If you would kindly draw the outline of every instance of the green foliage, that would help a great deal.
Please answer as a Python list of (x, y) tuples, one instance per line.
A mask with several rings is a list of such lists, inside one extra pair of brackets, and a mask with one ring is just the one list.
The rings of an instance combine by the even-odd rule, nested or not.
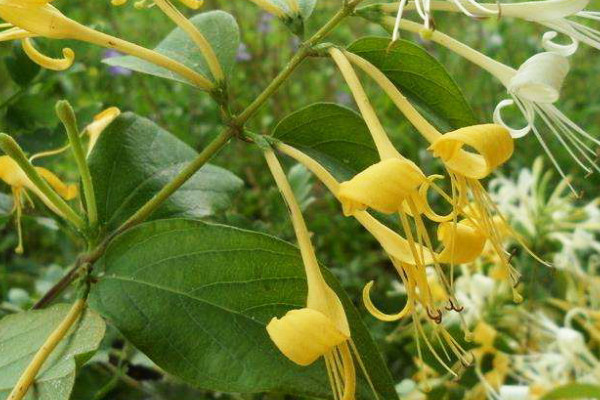
[(576, 384), (570, 384), (559, 387), (545, 394), (541, 399), (542, 400), (574, 399), (600, 399), (600, 386), (591, 384)]
[(40, 72), (41, 68), (30, 60), (24, 52), (20, 43), (18, 42), (14, 42), (12, 48), (12, 54), (5, 57), (5, 62), (8, 72), (15, 83), (22, 87), (26, 86), (32, 82)]
[(285, 118), (278, 124), (273, 133), (274, 137), (309, 154), (325, 166), (339, 179), (345, 179), (357, 173), (378, 161), (378, 155), (367, 126), (360, 115), (348, 108), (336, 104), (326, 103), (318, 103), (306, 107), (293, 113)]
[[(201, 388), (232, 392), (249, 392), (270, 391), (327, 397), (330, 389), (322, 360), (312, 368), (299, 367), (283, 357), (268, 337), (265, 326), (273, 316), (282, 316), (291, 309), (304, 307), (306, 300), (306, 283), (303, 264), (297, 249), (289, 244), (270, 236), (228, 227), (187, 220), (167, 220), (145, 224), (122, 235), (111, 245), (101, 263), (102, 274), (92, 293), (92, 306), (107, 318), (135, 345), (165, 370)], [(329, 283), (343, 300), (352, 330), (352, 337), (381, 399), (395, 399), (393, 384), (379, 353), (351, 302), (330, 274), (326, 274)], [(369, 398), (369, 389), (363, 380), (361, 397)]]
[[(126, 113), (113, 122), (109, 128), (103, 133), (89, 158), (89, 163), (95, 190), (100, 222), (109, 230), (116, 228), (152, 197), (167, 183), (177, 175), (185, 165), (197, 155), (195, 151), (172, 135), (149, 120), (130, 113)], [(229, 207), (233, 196), (242, 186), (241, 180), (231, 173), (216, 166), (206, 165), (175, 194), (154, 214), (152, 218), (163, 218), (181, 216), (198, 218), (210, 216)]]
[[(59, 304), (44, 310), (29, 311), (7, 316), (0, 320), (0, 346), (2, 358), (0, 369), (0, 398), (5, 399), (25, 368), (50, 334), (59, 324), (69, 311), (70, 306), (66, 304)], [(88, 309), (48, 358), (38, 374), (34, 384), (35, 390), (28, 399), (34, 400), (68, 400), (75, 380), (76, 366), (88, 359), (98, 347), (104, 335), (105, 329), (104, 321), (94, 312)]]
[(443, 65), (423, 48), (407, 40), (398, 40), (393, 44), (389, 38), (377, 37), (366, 37), (358, 40), (349, 46), (347, 50), (364, 58), (373, 64), (391, 80), (399, 89), (405, 95), (421, 107), (438, 127), (445, 131), (477, 124), (477, 119), (459, 87)]
[[(203, 34), (214, 50), (225, 74), (229, 75), (235, 63), (235, 57), (239, 44), (239, 29), (235, 20), (231, 15), (221, 11), (212, 11), (195, 16), (191, 21), (198, 30)], [(179, 28), (175, 28), (154, 50), (165, 55), (187, 66), (200, 73), (207, 78), (211, 78), (211, 72), (205, 59), (194, 42)], [(189, 83), (185, 78), (165, 69), (143, 60), (130, 56), (104, 59), (104, 62), (109, 65), (123, 67), (128, 69), (185, 83)]]

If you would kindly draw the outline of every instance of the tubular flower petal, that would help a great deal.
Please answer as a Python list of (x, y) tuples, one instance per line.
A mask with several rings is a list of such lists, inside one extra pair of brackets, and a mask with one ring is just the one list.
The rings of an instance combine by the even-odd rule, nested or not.
[[(61, 212), (53, 205), (50, 201), (30, 180), (25, 173), (13, 159), (8, 156), (0, 156), (0, 179), (10, 186), (13, 194), (14, 207), (13, 211), (16, 215), (16, 223), (19, 241), (15, 251), (20, 254), (23, 252), (23, 243), (22, 236), (21, 219), (24, 200), (28, 198), (27, 194), (27, 190), (29, 190), (37, 195), (44, 204), (57, 214), (62, 216)], [(78, 196), (78, 189), (76, 185), (71, 185), (63, 183), (58, 177), (48, 170), (40, 167), (36, 167), (37, 173), (48, 182), (60, 196), (67, 200), (71, 200)]]
[(88, 134), (89, 138), (88, 151), (87, 155), (91, 154), (91, 153), (97, 142), (101, 134), (122, 112), (116, 107), (111, 107), (104, 110), (95, 116), (93, 122), (88, 125), (85, 129), (84, 132)]
[[(510, 159), (514, 151), (514, 143), (508, 130), (500, 125), (488, 124), (467, 127), (445, 134), (435, 141), (429, 148), (436, 157), (440, 157), (450, 170), (465, 177), (473, 179), (483, 179), (498, 167)], [(472, 147), (478, 154), (463, 150), (464, 145)]]
[(484, 234), (467, 220), (463, 220), (455, 224), (450, 222), (440, 224), (437, 232), (438, 238), (445, 246), (439, 257), (439, 262), (454, 264), (463, 264), (472, 262), (481, 255), (484, 249), (487, 239)]
[(290, 310), (282, 319), (273, 318), (266, 327), (270, 337), (284, 355), (298, 365), (307, 366), (329, 353), (337, 346), (349, 339), (347, 335), (339, 331), (333, 322), (323, 314), (313, 309), (305, 308), (297, 310)]
[(414, 163), (405, 159), (390, 158), (373, 165), (355, 176), (349, 181), (341, 183), (339, 188), (338, 197), (342, 204), (346, 216), (353, 215), (355, 211), (370, 208), (386, 213), (394, 213), (403, 209), (403, 203), (410, 197), (418, 193), (419, 186), (426, 182), (426, 177)]
[(24, 51), (30, 59), (42, 67), (50, 70), (61, 71), (65, 70), (71, 67), (75, 58), (74, 52), (69, 48), (63, 48), (63, 59), (55, 59), (44, 55), (35, 48), (31, 39), (26, 38), (22, 40), (23, 49)]
[(3, 31), (0, 31), (0, 42), (6, 41), (19, 40), (36, 36), (36, 35), (17, 27), (11, 27)]
[(515, 75), (510, 81), (508, 88), (509, 92), (526, 100), (539, 103), (554, 103), (559, 99), (561, 90), (565, 79), (568, 74), (570, 69), (570, 65), (568, 61), (564, 56), (551, 52), (545, 52), (534, 55), (522, 64)]
[(61, 12), (46, 1), (0, 0), (0, 18), (18, 27), (38, 36), (42, 36), (50, 38), (61, 39), (68, 38), (72, 33), (76, 23), (65, 17)]

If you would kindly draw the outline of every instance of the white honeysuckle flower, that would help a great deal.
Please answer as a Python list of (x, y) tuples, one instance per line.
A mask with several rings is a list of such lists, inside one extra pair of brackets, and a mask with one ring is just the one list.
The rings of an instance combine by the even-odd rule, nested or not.
[[(509, 17), (516, 18), (539, 24), (552, 30), (544, 35), (543, 45), (547, 50), (559, 52), (563, 55), (572, 55), (577, 49), (578, 43), (581, 42), (600, 50), (600, 31), (583, 24), (580, 20), (600, 21), (600, 12), (585, 10), (591, 0), (551, 0), (510, 3), (487, 3), (479, 4), (470, 0), (456, 0), (452, 1), (440, 0), (429, 2), (429, 10), (434, 10), (453, 12), (461, 12), (471, 16), (481, 18), (497, 15), (503, 18)], [(558, 32), (567, 36), (572, 40), (570, 45), (558, 44), (552, 41), (556, 38)], [(416, 9), (416, 4), (408, 4), (403, 8), (407, 11)], [(383, 9), (389, 13), (392, 9), (392, 5), (386, 5)]]
[(531, 398), (530, 393), (530, 389), (528, 386), (520, 385), (503, 385), (500, 389), (499, 394), (499, 398), (503, 400), (528, 400)]
[(539, 347), (544, 349), (544, 352), (525, 355), (515, 355), (511, 357), (516, 376), (530, 384), (550, 389), (560, 385), (570, 383), (574, 381), (580, 383), (592, 383), (600, 380), (600, 361), (589, 349), (582, 334), (571, 327), (567, 318), (565, 326), (560, 326), (541, 312), (536, 314), (525, 314), (532, 323), (531, 325), (534, 330)]
[[(478, 273), (470, 275), (466, 274), (456, 279), (454, 283), (455, 296), (460, 305), (463, 309), (460, 314), (468, 326), (474, 326), (477, 322), (482, 320), (485, 308), (490, 301), (495, 290), (497, 282), (485, 275)], [(446, 320), (449, 326), (457, 322), (458, 314), (452, 313)]]
[[(445, 34), (436, 30), (428, 34), (428, 39), (441, 45), (472, 62), (496, 77), (506, 88), (511, 98), (500, 102), (494, 112), (494, 122), (506, 127), (514, 138), (520, 138), (532, 131), (555, 167), (564, 179), (567, 175), (546, 144), (547, 135), (543, 135), (540, 128), (545, 127), (551, 137), (555, 138), (586, 173), (600, 170), (597, 164), (597, 155), (594, 146), (600, 146), (600, 140), (592, 136), (562, 113), (554, 104), (559, 99), (562, 86), (570, 68), (567, 58), (555, 52), (546, 52), (535, 55), (527, 60), (517, 69), (512, 68), (489, 57)], [(516, 104), (528, 124), (519, 130), (509, 127), (502, 118), (502, 109)], [(413, 21), (402, 20), (399, 25), (401, 29), (421, 34), (423, 27)], [(392, 17), (382, 20), (385, 26), (392, 27)], [(571, 190), (575, 190), (568, 181)]]

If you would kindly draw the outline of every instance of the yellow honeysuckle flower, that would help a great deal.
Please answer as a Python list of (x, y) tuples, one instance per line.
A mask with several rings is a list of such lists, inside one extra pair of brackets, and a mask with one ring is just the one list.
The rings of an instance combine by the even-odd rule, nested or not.
[(384, 213), (393, 213), (403, 210), (405, 201), (412, 196), (418, 196), (418, 189), (426, 180), (425, 176), (417, 166), (409, 160), (397, 158), (390, 158), (373, 165), (355, 176), (351, 180), (341, 183), (339, 188), (338, 197), (342, 203), (345, 215), (350, 216), (357, 210), (364, 210), (368, 207)]
[[(58, 215), (63, 215), (31, 181), (15, 161), (8, 156), (0, 156), (0, 179), (10, 186), (13, 194), (13, 210), (16, 214), (16, 222), (18, 233), (18, 245), (15, 251), (20, 254), (23, 252), (23, 246), (21, 222), (22, 210), (26, 198), (32, 204), (33, 204), (27, 193), (28, 190), (32, 192), (48, 207)], [(65, 200), (72, 200), (78, 196), (78, 189), (76, 185), (63, 183), (59, 178), (50, 171), (41, 167), (35, 167), (38, 174), (47, 181), (50, 186)]]
[[(510, 131), (502, 126), (493, 124), (477, 125), (442, 134), (421, 115), (386, 76), (368, 61), (352, 53), (344, 52), (345, 58), (368, 74), (384, 91), (407, 118), (431, 144), (430, 149), (445, 164), (451, 183), (453, 196), (449, 196), (432, 182), (424, 184), (422, 190), (426, 191), (431, 186), (453, 206), (453, 217), (457, 214), (462, 214), (470, 221), (471, 225), (483, 233), (492, 246), (502, 265), (506, 276), (516, 285), (520, 275), (510, 264), (509, 256), (503, 248), (507, 228), (516, 240), (525, 247), (520, 237), (506, 225), (501, 227), (496, 221), (498, 216), (503, 220), (498, 210), (479, 180), (486, 177), (511, 157), (514, 150), (514, 144)], [(515, 299), (520, 297), (514, 292)], [(465, 151), (465, 145), (471, 148)], [(472, 212), (467, 212), (468, 206)]]
[[(461, 257), (460, 261), (469, 262), (478, 256), (477, 249), (482, 249), (486, 240), (485, 236), (467, 221), (462, 221), (453, 226), (448, 222), (441, 226), (439, 236), (445, 248), (440, 254), (433, 252), (430, 242), (427, 246), (423, 245), (423, 237), (415, 240), (411, 231), (405, 229), (406, 239), (380, 222), (366, 211), (356, 210), (352, 215), (377, 239), (388, 254), (406, 289), (408, 299), (404, 308), (396, 314), (386, 314), (377, 309), (370, 298), (370, 291), (374, 283), (370, 281), (363, 290), (363, 300), (366, 307), (373, 316), (383, 321), (396, 321), (412, 314), (417, 338), (422, 337), (428, 348), (445, 367), (453, 373), (439, 356), (427, 338), (420, 321), (420, 308), (424, 309), (429, 321), (436, 321), (434, 329), (437, 335), (464, 364), (469, 364), (467, 353), (441, 325), (442, 314), (435, 304), (439, 297), (444, 295), (450, 309), (460, 310), (447, 282), (439, 270), (439, 263), (454, 263), (457, 258)], [(277, 148), (305, 166), (323, 182), (333, 194), (337, 196), (342, 185), (322, 166), (307, 155), (292, 147), (278, 142)], [(427, 265), (435, 265), (440, 284), (432, 290), (427, 273)], [(405, 212), (399, 212), (403, 225), (407, 224)], [(465, 245), (466, 251), (460, 248)]]
[(88, 149), (87, 154), (89, 156), (96, 144), (101, 134), (121, 113), (120, 109), (116, 107), (111, 107), (104, 110), (95, 116), (94, 117), (93, 122), (85, 127), (84, 131), (89, 137)]
[(63, 69), (73, 63), (74, 55), (71, 49), (62, 50), (65, 58), (61, 60), (55, 60), (39, 53), (27, 39), (35, 37), (43, 37), (55, 39), (73, 39), (120, 51), (127, 54), (143, 59), (156, 65), (167, 69), (184, 77), (201, 89), (209, 91), (213, 89), (215, 84), (202, 75), (188, 67), (174, 60), (159, 53), (89, 28), (67, 17), (49, 3), (53, 0), (0, 0), (0, 18), (9, 23), (12, 27), (0, 33), (0, 41), (23, 39), (26, 52), (34, 62), (52, 69)]
[[(310, 239), (310, 235), (298, 204), (281, 165), (272, 150), (265, 150), (265, 157), (270, 170), (289, 208), (291, 217), (305, 269), (308, 288), (306, 307), (298, 310), (291, 310), (281, 318), (274, 317), (267, 326), (267, 331), (271, 339), (283, 354), (298, 365), (307, 366), (323, 356), (325, 361), (333, 393), (335, 400), (355, 400), (356, 382), (356, 374), (352, 352), (359, 361), (360, 357), (352, 341), (350, 327), (342, 304), (338, 296), (329, 286), (323, 277)], [(363, 368), (366, 378), (370, 381), (368, 374)]]

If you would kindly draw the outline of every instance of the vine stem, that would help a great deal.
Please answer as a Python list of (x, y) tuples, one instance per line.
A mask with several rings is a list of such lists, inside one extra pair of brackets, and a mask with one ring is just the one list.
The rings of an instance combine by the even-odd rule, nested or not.
[(6, 400), (22, 400), (33, 383), (37, 374), (49, 356), (59, 343), (66, 335), (71, 327), (76, 323), (85, 308), (86, 302), (86, 298), (81, 298), (74, 303), (67, 315), (47, 339), (46, 341), (38, 351), (21, 376)]
[(49, 304), (76, 279), (84, 263), (92, 264), (101, 257), (111, 240), (118, 235), (146, 220), (155, 211), (174, 193), (182, 186), (197, 172), (235, 136), (241, 133), (245, 124), (267, 101), (282, 85), (302, 62), (310, 55), (312, 48), (322, 40), (347, 17), (351, 15), (356, 7), (362, 0), (347, 1), (343, 6), (329, 21), (304, 43), (296, 54), (255, 100), (241, 113), (230, 121), (228, 127), (224, 130), (189, 164), (169, 183), (165, 186), (151, 199), (113, 233), (108, 237), (90, 254), (81, 258), (67, 275), (52, 288), (48, 292), (33, 308), (42, 308)]

